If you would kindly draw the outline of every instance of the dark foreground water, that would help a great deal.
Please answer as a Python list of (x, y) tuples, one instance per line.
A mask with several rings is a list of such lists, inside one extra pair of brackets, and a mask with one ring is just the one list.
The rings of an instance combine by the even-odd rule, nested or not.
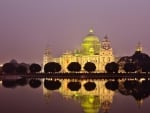
[(117, 81), (113, 80), (87, 80), (81, 79), (83, 80), (69, 79), (55, 79), (54, 81), (50, 79), (23, 79), (20, 81), (16, 80), (12, 81), (0, 81), (0, 113), (108, 113), (150, 113), (150, 100), (149, 96), (150, 92), (150, 82), (148, 81), (136, 80), (132, 81), (118, 80)]

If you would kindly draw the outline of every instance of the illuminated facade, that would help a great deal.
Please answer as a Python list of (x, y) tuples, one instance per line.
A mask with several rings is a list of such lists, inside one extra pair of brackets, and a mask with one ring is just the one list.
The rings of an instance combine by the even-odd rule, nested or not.
[(113, 99), (115, 93), (113, 91), (106, 89), (105, 85), (106, 81), (107, 80), (96, 80), (92, 81), (96, 84), (96, 88), (95, 89), (91, 91), (87, 91), (84, 86), (84, 84), (88, 82), (90, 80), (75, 80), (73, 81), (77, 81), (81, 83), (81, 88), (77, 91), (70, 91), (72, 90), (68, 89), (67, 84), (72, 80), (66, 79), (61, 79), (61, 87), (57, 90), (52, 91), (47, 89), (43, 86), (43, 94), (47, 102), (49, 101), (53, 92), (58, 92), (63, 95), (64, 98), (67, 99), (72, 99), (78, 102), (81, 106), (84, 112), (85, 113), (98, 113), (101, 109), (103, 112), (104, 113), (108, 113), (110, 110), (110, 106), (112, 105)]
[(83, 67), (86, 62), (93, 62), (96, 66), (96, 71), (99, 72), (104, 72), (106, 64), (115, 60), (112, 48), (107, 36), (105, 36), (103, 40), (100, 43), (99, 37), (97, 37), (92, 29), (90, 29), (88, 35), (87, 35), (83, 38), (83, 42), (81, 44), (81, 48), (78, 50), (74, 50), (74, 52), (68, 52), (64, 53), (58, 58), (53, 58), (51, 54), (49, 49), (47, 48), (45, 51), (43, 59), (43, 65), (51, 61), (58, 62), (62, 67), (62, 72), (66, 72), (68, 71), (67, 68), (68, 64), (72, 62), (79, 62), (81, 65), (83, 71)]

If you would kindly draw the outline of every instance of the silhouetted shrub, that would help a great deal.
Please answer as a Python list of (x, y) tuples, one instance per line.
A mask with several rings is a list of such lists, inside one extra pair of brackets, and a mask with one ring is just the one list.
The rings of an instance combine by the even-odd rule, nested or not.
[(91, 91), (95, 89), (96, 88), (96, 84), (93, 82), (88, 82), (84, 84), (84, 86), (87, 91)]
[(38, 64), (34, 63), (30, 65), (30, 69), (29, 67), (31, 73), (34, 73), (42, 71), (41, 70), (41, 66)]
[(134, 89), (132, 93), (132, 95), (135, 99), (135, 100), (139, 101), (144, 99), (148, 97), (149, 96), (149, 92), (147, 92), (143, 89), (140, 87), (135, 89)]
[(17, 85), (16, 80), (2, 80), (2, 86), (6, 88), (16, 88)]
[(142, 67), (143, 63), (149, 61), (150, 57), (146, 54), (141, 52), (142, 51), (136, 51), (132, 56), (132, 60), (136, 65), (136, 69), (142, 69)]
[(16, 68), (16, 73), (21, 74), (26, 74), (27, 72), (27, 67), (23, 65), (19, 64)]
[(52, 72), (57, 72), (61, 71), (61, 65), (58, 63), (54, 62), (50, 62), (46, 64), (45, 63), (44, 70), (45, 73)]
[(3, 71), (1, 65), (0, 68), (0, 73), (1, 75)]
[(69, 82), (67, 85), (68, 88), (72, 91), (78, 91), (81, 87), (81, 83), (79, 82)]
[(144, 89), (148, 89), (150, 92), (150, 80), (145, 80), (143, 81), (142, 82), (142, 88)]
[(77, 62), (71, 62), (67, 67), (68, 70), (72, 72), (77, 72), (81, 71), (81, 65)]
[(44, 87), (49, 90), (55, 90), (60, 88), (61, 86), (61, 82), (59, 80), (53, 81), (55, 80), (44, 80)]
[(37, 79), (31, 79), (29, 82), (30, 87), (33, 88), (37, 88), (41, 86), (41, 81)]
[(119, 67), (119, 65), (117, 63), (113, 62), (106, 64), (105, 69), (108, 73), (114, 73), (112, 72), (118, 73)]
[(145, 61), (142, 62), (142, 67), (141, 65), (142, 68), (142, 72), (146, 72), (146, 73), (150, 72), (150, 57), (149, 60)]
[(84, 68), (86, 71), (91, 72), (95, 71), (96, 69), (96, 68), (95, 64), (91, 62), (87, 62), (86, 64), (85, 62)]
[(119, 82), (117, 81), (108, 81), (105, 83), (105, 87), (110, 90), (113, 90), (114, 91), (118, 89)]
[(126, 72), (135, 72), (136, 70), (136, 65), (133, 63), (127, 62), (129, 63), (125, 63), (124, 66), (125, 73)]
[(16, 80), (17, 85), (22, 86), (24, 86), (28, 84), (28, 82), (27, 78), (21, 78)]
[(124, 83), (124, 87), (128, 90), (132, 90), (136, 88), (140, 87), (139, 84), (140, 86), (139, 81), (133, 80), (126, 80)]
[(12, 63), (5, 63), (2, 68), (2, 71), (7, 74), (12, 74), (16, 72), (16, 66)]

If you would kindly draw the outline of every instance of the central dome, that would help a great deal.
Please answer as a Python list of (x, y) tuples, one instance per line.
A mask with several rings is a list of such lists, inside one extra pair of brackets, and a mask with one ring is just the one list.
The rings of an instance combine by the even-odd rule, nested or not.
[(89, 34), (85, 36), (83, 42), (90, 42), (91, 43), (96, 42), (100, 43), (99, 38), (94, 34), (93, 29), (90, 29), (89, 32)]
[(99, 54), (100, 46), (100, 42), (98, 37), (94, 34), (93, 29), (90, 29), (89, 32), (89, 34), (84, 37), (83, 41), (81, 47), (82, 45), (82, 54), (87, 55), (94, 55)]

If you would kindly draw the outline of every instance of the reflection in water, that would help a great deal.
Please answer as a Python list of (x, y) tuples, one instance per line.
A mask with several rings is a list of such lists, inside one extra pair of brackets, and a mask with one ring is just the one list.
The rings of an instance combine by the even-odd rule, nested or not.
[[(114, 93), (113, 91), (106, 89), (105, 85), (106, 81), (107, 80), (79, 80), (73, 79), (75, 80), (66, 79), (62, 79), (64, 80), (59, 80), (61, 83), (61, 87), (54, 91), (57, 91), (63, 95), (66, 99), (70, 98), (74, 100), (79, 102), (85, 113), (97, 113), (101, 110), (99, 109), (103, 110), (104, 113), (108, 112), (110, 108), (111, 103), (112, 104)], [(47, 88), (47, 86), (44, 86), (43, 88), (43, 92), (46, 99), (48, 100), (51, 95), (52, 91)], [(47, 79), (43, 82), (47, 81)], [(72, 89), (69, 88), (72, 87)], [(71, 87), (68, 87), (69, 86)]]
[(68, 83), (67, 86), (71, 91), (78, 91), (81, 87), (81, 83), (78, 81), (79, 82), (75, 81), (72, 81)]
[[(150, 81), (148, 80), (128, 80), (122, 79), (116, 80), (110, 79), (112, 80), (105, 80), (101, 79), (97, 80), (83, 79), (53, 79), (47, 78), (42, 80), (40, 79), (32, 79), (20, 78), (22, 79), (10, 80), (3, 80), (1, 81), (1, 85), (7, 89), (8, 88), (17, 88), (17, 86), (24, 86), (28, 85), (28, 86), (33, 89), (38, 88), (44, 93), (41, 96), (45, 98), (46, 102), (51, 102), (50, 97), (52, 97), (52, 94), (56, 94), (53, 92), (57, 92), (60, 94), (65, 98), (62, 98), (68, 100), (68, 99), (78, 103), (81, 106), (84, 113), (97, 113), (102, 111), (104, 113), (110, 112), (113, 108), (112, 104), (114, 95), (115, 95), (115, 92), (120, 93), (120, 94), (125, 96), (129, 96), (135, 99), (137, 103), (138, 106), (140, 107), (143, 102), (145, 98), (149, 97), (150, 93)], [(41, 89), (39, 88), (43, 88), (43, 92)], [(58, 101), (57, 98), (56, 101)], [(44, 87), (39, 87), (42, 86)], [(115, 100), (114, 103), (116, 102)]]
[(33, 88), (37, 88), (41, 86), (41, 81), (37, 79), (31, 79), (29, 82), (30, 87)]
[(21, 79), (11, 80), (3, 80), (2, 82), (2, 86), (4, 86), (6, 88), (16, 88), (16, 86), (24, 86), (28, 84), (28, 83), (26, 78), (19, 78)]
[(21, 79), (9, 80), (2, 80), (2, 86), (6, 88), (16, 88), (18, 86), (24, 86), (28, 84), (30, 84), (28, 85), (32, 88), (36, 88), (40, 87), (42, 83), (41, 80), (37, 79), (33, 79), (19, 78)]
[(120, 80), (118, 81), (107, 81), (105, 85), (107, 89), (109, 89), (113, 91), (117, 90), (123, 95), (127, 96), (131, 96), (136, 100), (139, 107), (142, 105), (144, 99), (148, 97), (149, 97), (150, 93), (150, 80), (141, 80), (143, 81), (139, 80)]
[(89, 91), (91, 91), (95, 89), (96, 87), (96, 86), (95, 82), (86, 82), (84, 85), (85, 89)]
[(55, 90), (60, 88), (61, 86), (61, 82), (58, 80), (50, 80), (46, 79), (45, 81), (44, 79), (44, 87), (48, 90)]

